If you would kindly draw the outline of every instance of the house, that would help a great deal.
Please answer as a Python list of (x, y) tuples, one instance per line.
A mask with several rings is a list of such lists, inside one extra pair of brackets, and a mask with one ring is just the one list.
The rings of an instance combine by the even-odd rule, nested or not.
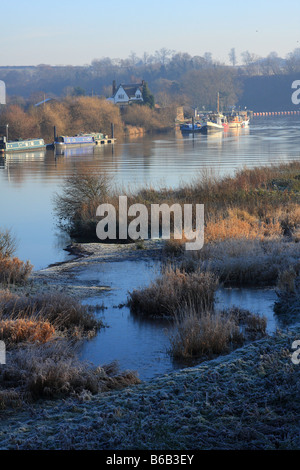
[(132, 102), (143, 101), (143, 97), (142, 95), (143, 91), (144, 81), (138, 84), (121, 84), (116, 88), (116, 81), (113, 81), (112, 90), (112, 97), (107, 99), (115, 104), (122, 105), (127, 105)]

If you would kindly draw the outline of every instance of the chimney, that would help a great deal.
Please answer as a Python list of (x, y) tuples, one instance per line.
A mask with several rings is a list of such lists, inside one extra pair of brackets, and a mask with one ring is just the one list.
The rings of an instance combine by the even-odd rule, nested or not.
[(112, 87), (112, 93), (113, 97), (116, 92), (116, 82), (117, 81), (113, 80)]
[(145, 82), (143, 79), (141, 83), (143, 88), (143, 85), (144, 87)]

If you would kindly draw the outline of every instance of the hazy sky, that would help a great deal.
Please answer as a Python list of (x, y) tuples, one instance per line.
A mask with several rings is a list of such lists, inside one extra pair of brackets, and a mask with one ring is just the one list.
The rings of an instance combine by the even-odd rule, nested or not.
[(113, 0), (109, 1), (97, 0), (11, 0), (1, 3), (0, 54), (0, 65), (36, 65), (41, 63), (55, 65), (82, 65), (91, 63), (93, 59), (102, 57), (127, 58), (133, 50), (140, 57), (145, 51), (151, 54), (164, 47), (179, 52), (187, 52), (192, 55), (202, 55), (206, 52), (211, 52), (214, 59), (227, 63), (229, 50), (235, 46), (238, 62), (241, 62), (240, 55), (244, 50), (264, 56), (275, 50), (282, 57), (300, 46), (300, 0), (248, 0), (244, 1), (220, 0), (197, 0), (193, 1), (175, 0)]

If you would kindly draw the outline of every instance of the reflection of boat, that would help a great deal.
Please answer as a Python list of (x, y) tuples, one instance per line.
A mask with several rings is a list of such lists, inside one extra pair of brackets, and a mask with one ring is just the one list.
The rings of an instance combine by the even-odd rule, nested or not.
[(28, 151), (32, 151), (46, 147), (43, 139), (31, 139), (12, 141), (8, 141), (5, 136), (1, 137), (0, 138), (0, 152), (2, 153), (21, 152)]
[(60, 146), (56, 147), (55, 155), (62, 155), (67, 157), (87, 155), (92, 155), (94, 151), (94, 147), (90, 145), (81, 145), (80, 147), (76, 146)]
[(200, 132), (201, 130), (201, 123), (197, 122), (195, 123), (189, 123), (181, 124), (180, 127), (181, 132), (183, 133)]

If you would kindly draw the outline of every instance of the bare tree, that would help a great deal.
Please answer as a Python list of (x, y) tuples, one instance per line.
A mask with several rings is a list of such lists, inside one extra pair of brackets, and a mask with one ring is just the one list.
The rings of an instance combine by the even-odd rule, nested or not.
[(237, 62), (236, 57), (236, 55), (235, 48), (231, 48), (231, 51), (230, 49), (228, 56), (229, 54), (229, 59), (233, 67), (235, 66)]

